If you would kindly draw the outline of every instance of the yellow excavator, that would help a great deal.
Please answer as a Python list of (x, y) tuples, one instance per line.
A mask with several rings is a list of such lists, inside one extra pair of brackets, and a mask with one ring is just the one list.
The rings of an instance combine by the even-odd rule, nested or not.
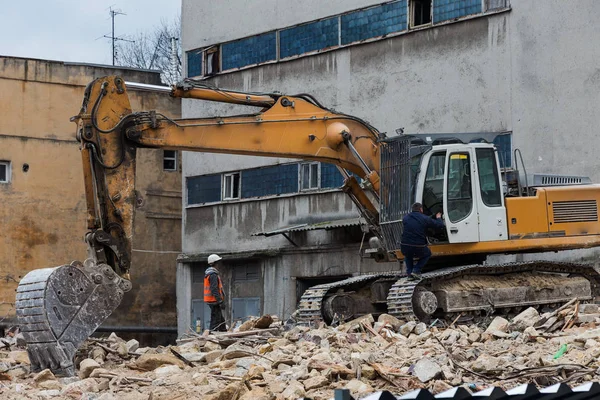
[[(542, 261), (494, 265), (481, 263), (489, 254), (539, 252), (586, 248), (600, 245), (600, 224), (597, 217), (600, 188), (580, 177), (536, 176), (534, 182), (518, 179), (516, 184), (505, 185), (496, 150), (491, 143), (452, 143), (430, 144), (416, 137), (404, 135), (388, 138), (362, 119), (326, 108), (309, 94), (245, 93), (218, 89), (189, 78), (172, 88), (126, 83), (121, 77), (111, 76), (94, 80), (87, 86), (80, 112), (74, 119), (81, 151), (87, 206), (87, 260), (57, 267), (30, 271), (21, 281), (17, 290), (17, 317), (26, 341), (33, 371), (49, 368), (59, 375), (74, 375), (73, 357), (80, 344), (112, 313), (131, 286), (129, 278), (136, 193), (135, 188), (136, 148), (149, 148), (278, 157), (320, 161), (337, 165), (345, 180), (341, 189), (351, 197), (372, 233), (370, 254), (378, 260), (395, 262), (389, 273), (361, 275), (308, 289), (301, 298), (296, 315), (301, 323), (342, 321), (366, 313), (389, 313), (403, 319), (427, 320), (465, 314), (486, 314), (528, 307), (552, 307), (577, 297), (582, 301), (593, 301), (597, 295), (600, 276), (591, 265)], [(126, 88), (170, 91), (172, 96), (260, 107), (262, 111), (249, 115), (193, 119), (171, 119), (155, 111), (132, 111)], [(399, 269), (402, 220), (416, 200), (422, 202), (426, 214), (444, 213), (445, 230), (431, 233), (433, 259), (420, 280), (409, 280)]]

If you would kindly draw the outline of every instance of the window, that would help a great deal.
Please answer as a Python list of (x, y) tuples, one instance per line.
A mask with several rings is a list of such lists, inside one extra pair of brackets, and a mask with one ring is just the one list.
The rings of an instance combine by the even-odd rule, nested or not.
[(260, 297), (250, 297), (248, 298), (232, 298), (232, 319), (234, 322), (240, 320), (245, 320), (251, 317), (257, 317), (261, 315), (260, 308)]
[(240, 172), (235, 172), (237, 173), (224, 174), (223, 179), (223, 200), (238, 199), (240, 198)]
[(493, 207), (501, 206), (502, 202), (501, 198), (502, 192), (498, 176), (495, 153), (493, 149), (476, 149), (477, 163), (480, 187), (483, 203), (488, 206)]
[(300, 184), (300, 190), (307, 190), (318, 189), (320, 185), (319, 172), (319, 164), (317, 161), (312, 163), (300, 163), (300, 179), (299, 177)]
[(332, 164), (324, 163), (320, 163), (320, 188), (338, 188), (342, 186), (344, 182), (344, 176), (341, 174), (336, 165)]
[(448, 164), (447, 191), (447, 214), (451, 222), (457, 222), (465, 218), (471, 213), (473, 200), (472, 199), (472, 193), (470, 171), (470, 158), (468, 153), (452, 153), (450, 157)]
[(245, 264), (243, 265), (237, 265), (233, 267), (233, 275), (234, 281), (255, 281), (259, 279), (260, 275), (260, 269), (259, 265), (253, 264)]
[(10, 178), (11, 170), (10, 166), (11, 166), (9, 161), (0, 161), (0, 183), (6, 183), (10, 182)]
[(298, 192), (298, 163), (288, 164), (271, 166), (245, 170), (242, 173), (243, 183), (241, 189), (241, 197), (246, 198), (278, 195)]
[(411, 27), (415, 27), (430, 24), (432, 21), (431, 15), (432, 5), (432, 0), (411, 0), (410, 5)]
[(220, 67), (220, 46), (212, 46), (204, 51), (205, 56), (204, 57), (205, 75), (212, 75), (216, 73), (220, 72), (221, 68)]
[(267, 33), (253, 36), (243, 39), (227, 43), (221, 44), (221, 70), (227, 70), (260, 63), (276, 60), (277, 56), (277, 35), (275, 31)]
[(220, 201), (222, 192), (221, 187), (221, 183), (222, 179), (221, 174), (214, 174), (212, 175), (207, 175), (192, 177), (188, 177), (186, 181), (187, 187), (187, 204), (189, 205), (216, 202)]
[(202, 73), (202, 50), (194, 50), (186, 52), (187, 58), (187, 76), (190, 77), (200, 76)]
[(499, 135), (492, 141), (498, 151), (498, 156), (501, 169), (502, 168), (511, 168), (512, 164), (512, 133), (507, 134)]
[(177, 171), (177, 152), (174, 150), (164, 150), (163, 153), (163, 170), (166, 171)]
[(341, 15), (340, 39), (343, 45), (388, 34), (405, 30), (407, 21), (406, 17), (407, 9), (406, 1), (397, 1), (377, 6), (359, 10)]
[(443, 208), (443, 179), (445, 171), (446, 151), (442, 152), (434, 153), (431, 157), (428, 164), (424, 186), (422, 202), (424, 209), (424, 213), (428, 215), (434, 215), (438, 212), (441, 212)]

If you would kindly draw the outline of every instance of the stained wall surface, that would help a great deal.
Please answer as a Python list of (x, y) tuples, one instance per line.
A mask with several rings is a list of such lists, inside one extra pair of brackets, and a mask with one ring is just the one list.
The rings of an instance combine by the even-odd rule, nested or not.
[[(399, 127), (408, 133), (512, 132), (512, 147), (521, 149), (528, 172), (585, 175), (600, 183), (600, 143), (596, 140), (597, 124), (596, 109), (600, 99), (600, 72), (596, 60), (600, 59), (600, 29), (595, 18), (600, 12), (600, 3), (592, 0), (580, 0), (576, 6), (557, 0), (544, 1), (512, 0), (508, 2), (486, 0), (481, 4), (504, 3), (506, 7), (484, 14), (469, 16), (348, 45), (216, 74), (205, 79), (216, 86), (238, 90), (312, 94), (323, 104), (336, 110), (364, 118), (380, 130), (392, 136)], [(317, 195), (309, 200), (300, 195), (287, 199), (257, 199), (258, 204), (245, 201), (203, 206), (186, 205), (184, 193), (183, 253), (206, 253), (214, 249), (227, 249), (233, 258), (238, 250), (290, 249), (294, 246), (281, 237), (259, 238), (246, 235), (251, 230), (242, 221), (256, 225), (253, 230), (276, 229), (289, 223), (322, 214), (331, 219), (335, 213), (343, 217), (349, 214), (343, 196), (331, 193)], [(259, 10), (253, 2), (231, 1), (226, 7), (184, 0), (182, 18), (184, 52), (289, 27), (380, 3), (371, 1), (306, 1), (295, 5), (273, 1), (262, 4)], [(290, 160), (190, 153), (183, 154), (184, 182), (190, 176), (232, 171), (285, 162)], [(263, 269), (264, 308), (271, 307), (271, 299), (284, 297), (287, 304), (296, 296), (294, 289), (284, 283), (296, 273), (284, 267), (289, 262), (282, 260), (271, 270), (265, 257)], [(183, 100), (183, 117), (195, 117), (244, 113), (257, 110)], [(335, 243), (335, 233), (306, 233), (322, 247), (311, 252), (319, 255), (319, 263), (336, 265), (340, 254), (326, 251), (328, 244)], [(305, 275), (323, 273), (312, 267), (312, 254), (293, 261), (305, 266)], [(570, 258), (594, 257), (595, 252), (569, 252)], [(348, 262), (354, 273), (376, 267), (363, 268)], [(212, 220), (217, 226), (203, 223)], [(320, 205), (306, 208), (307, 203)]]
[[(0, 161), (10, 162), (11, 171), (8, 184), (0, 182), (0, 318), (8, 317), (5, 322), (14, 318), (15, 291), (20, 278), (33, 269), (62, 265), (75, 260), (85, 260), (86, 248), (83, 239), (86, 229), (86, 206), (83, 191), (83, 177), (79, 145), (75, 138), (75, 124), (68, 119), (79, 112), (85, 87), (93, 78), (109, 75), (121, 75), (127, 80), (160, 85), (159, 72), (103, 66), (0, 56)], [(133, 289), (105, 325), (134, 326), (174, 326), (176, 321), (175, 298), (175, 261), (181, 247), (181, 166), (175, 172), (163, 171), (163, 154), (161, 150), (141, 149), (138, 153), (136, 187), (143, 201), (136, 214), (134, 231), (132, 265)], [(163, 94), (129, 91), (133, 109), (157, 109), (172, 117), (180, 117), (180, 101)]]

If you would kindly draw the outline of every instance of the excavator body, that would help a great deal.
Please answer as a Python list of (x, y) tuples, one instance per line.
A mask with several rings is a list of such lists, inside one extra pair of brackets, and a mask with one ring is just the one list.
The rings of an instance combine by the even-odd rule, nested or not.
[[(72, 375), (75, 350), (114, 310), (131, 286), (129, 279), (135, 206), (138, 199), (135, 189), (136, 149), (141, 147), (219, 153), (293, 158), (334, 163), (346, 179), (341, 189), (350, 196), (369, 228), (374, 246), (368, 253), (381, 262), (392, 262), (389, 273), (360, 275), (338, 282), (314, 286), (305, 292), (298, 306), (297, 319), (303, 323), (343, 321), (366, 313), (389, 313), (403, 319), (427, 319), (506, 312), (528, 306), (552, 307), (576, 297), (583, 301), (594, 301), (598, 294), (600, 277), (592, 265), (538, 261), (500, 265), (481, 264), (489, 254), (514, 254), (586, 248), (600, 245), (600, 224), (597, 210), (600, 188), (576, 177), (547, 177), (549, 183), (505, 188), (506, 179), (492, 143), (426, 143), (410, 135), (387, 138), (362, 119), (327, 109), (309, 94), (289, 96), (272, 93), (246, 93), (221, 90), (193, 80), (186, 80), (172, 89), (172, 96), (262, 107), (261, 111), (252, 115), (174, 120), (154, 111), (131, 111), (126, 88), (135, 86), (113, 76), (96, 79), (87, 86), (81, 110), (74, 119), (81, 151), (87, 209), (87, 260), (54, 268), (34, 270), (21, 279), (17, 292), (17, 316), (26, 340), (33, 371), (48, 368), (61, 375)], [(400, 269), (402, 220), (416, 200), (423, 204), (426, 215), (442, 212), (446, 228), (430, 234), (433, 257), (420, 281), (409, 281)], [(137, 85), (137, 89), (160, 90), (164, 88)]]

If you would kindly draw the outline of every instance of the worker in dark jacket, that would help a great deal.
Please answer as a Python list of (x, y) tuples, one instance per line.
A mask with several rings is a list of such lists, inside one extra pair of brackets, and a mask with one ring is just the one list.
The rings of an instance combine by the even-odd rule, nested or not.
[(219, 275), (218, 267), (220, 266), (222, 258), (216, 254), (211, 254), (208, 258), (209, 267), (205, 270), (204, 285), (204, 302), (208, 304), (211, 310), (210, 325), (209, 329), (212, 331), (226, 331), (225, 320), (223, 316), (222, 309), (224, 302), (224, 293), (222, 281)]
[[(443, 228), (444, 224), (441, 218), (441, 213), (437, 213), (434, 219), (423, 214), (423, 208), (422, 204), (417, 202), (413, 204), (411, 213), (407, 214), (402, 220), (403, 228), (401, 243), (401, 251), (405, 258), (406, 270), (410, 280), (420, 279), (422, 270), (431, 256), (431, 252), (428, 247), (428, 242), (426, 233), (428, 228)], [(415, 258), (418, 258), (418, 262), (414, 265)]]

